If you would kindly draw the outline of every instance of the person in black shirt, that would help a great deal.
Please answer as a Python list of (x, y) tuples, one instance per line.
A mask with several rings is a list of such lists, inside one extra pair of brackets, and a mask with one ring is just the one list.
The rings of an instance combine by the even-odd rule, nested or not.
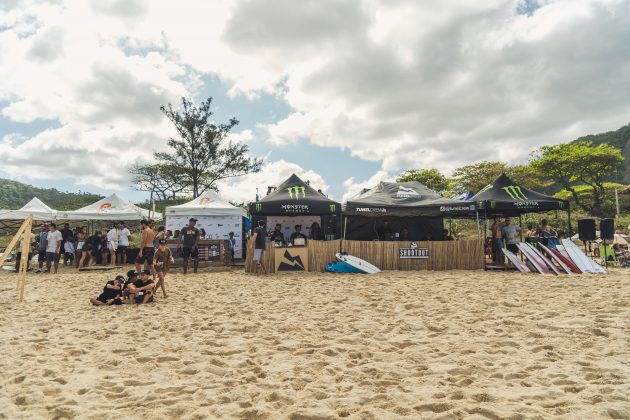
[[(60, 232), (62, 236), (62, 240), (59, 253), (59, 257), (62, 258), (60, 257), (64, 254), (64, 250), (65, 242), (69, 239), (73, 238), (74, 234), (72, 230), (70, 228), (68, 223), (64, 223), (64, 227), (60, 231)], [(67, 260), (66, 262), (64, 257), (64, 264), (67, 265)]]
[(284, 236), (281, 230), (281, 224), (276, 224), (275, 229), (271, 234), (269, 239), (273, 242), (284, 242)]
[(382, 241), (387, 240), (391, 240), (392, 238), (392, 229), (388, 221), (385, 220), (381, 226), (377, 229), (378, 239)]
[(100, 295), (95, 298), (90, 298), (90, 303), (95, 306), (105, 306), (114, 304), (119, 305), (123, 303), (122, 298), (122, 292), (121, 287), (124, 280), (124, 276), (118, 276), (113, 280), (107, 282), (103, 289), (103, 291)]
[(138, 273), (134, 270), (129, 270), (127, 273), (127, 279), (124, 283), (123, 288), (123, 297), (126, 299), (130, 298), (129, 297), (129, 285), (134, 283), (134, 282), (138, 280)]
[(256, 273), (262, 272), (267, 275), (266, 267), (261, 263), (266, 248), (266, 244), (267, 232), (265, 228), (266, 223), (262, 219), (258, 223), (258, 227), (254, 229), (254, 233), (252, 239), (255, 244), (255, 248), (253, 256), (253, 260), (256, 264)]
[(301, 225), (295, 225), (295, 232), (291, 234), (290, 240), (291, 244), (295, 245), (295, 243), (294, 242), (296, 238), (303, 238), (306, 244), (306, 242), (307, 236), (302, 233), (301, 232)]
[(183, 263), (183, 273), (187, 275), (188, 263), (188, 259), (192, 257), (194, 269), (194, 273), (197, 273), (198, 267), (198, 249), (197, 247), (200, 235), (200, 231), (195, 226), (197, 219), (190, 217), (188, 226), (181, 229), (177, 249), (182, 249)]
[(310, 230), (310, 239), (313, 240), (323, 240), (324, 238), (323, 232), (320, 226), (317, 222), (315, 222), (311, 225)]
[(140, 275), (140, 279), (136, 281), (128, 286), (130, 302), (133, 304), (143, 304), (150, 303), (154, 301), (153, 295), (154, 281), (149, 278), (149, 275), (152, 273), (151, 270), (143, 270)]

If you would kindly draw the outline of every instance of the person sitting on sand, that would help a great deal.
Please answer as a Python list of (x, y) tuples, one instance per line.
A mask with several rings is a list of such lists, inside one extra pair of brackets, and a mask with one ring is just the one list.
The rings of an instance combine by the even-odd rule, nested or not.
[(119, 305), (123, 303), (121, 286), (123, 285), (124, 277), (119, 275), (113, 280), (107, 282), (103, 289), (103, 291), (100, 295), (95, 298), (90, 298), (90, 303), (95, 306)]
[(127, 290), (128, 290), (130, 302), (133, 304), (144, 304), (153, 302), (154, 299), (153, 294), (153, 290), (155, 285), (153, 280), (149, 278), (150, 273), (151, 275), (151, 270), (143, 270), (140, 275), (140, 279), (135, 281), (134, 283), (129, 284)]
[(129, 270), (127, 273), (127, 280), (125, 280), (123, 287), (123, 296), (125, 299), (129, 299), (129, 285), (134, 283), (134, 282), (138, 280), (138, 273), (134, 270)]

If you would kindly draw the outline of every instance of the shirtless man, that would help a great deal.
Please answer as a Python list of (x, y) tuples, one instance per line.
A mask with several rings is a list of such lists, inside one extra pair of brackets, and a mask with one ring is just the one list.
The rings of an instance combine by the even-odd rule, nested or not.
[(136, 271), (140, 272), (142, 268), (142, 265), (146, 263), (148, 270), (153, 270), (153, 263), (154, 251), (153, 242), (155, 238), (155, 234), (149, 225), (149, 221), (143, 219), (141, 223), (142, 231), (142, 236), (140, 250), (138, 254), (137, 258), (135, 262)]
[(492, 237), (492, 251), (493, 263), (498, 264), (503, 264), (504, 260), (502, 254), (503, 242), (502, 225), (498, 217), (494, 217), (494, 221), (491, 227)]

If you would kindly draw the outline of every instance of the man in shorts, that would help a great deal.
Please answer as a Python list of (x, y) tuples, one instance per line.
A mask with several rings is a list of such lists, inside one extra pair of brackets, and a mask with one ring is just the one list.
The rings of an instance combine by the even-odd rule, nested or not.
[(256, 273), (260, 273), (267, 274), (266, 268), (261, 262), (265, 251), (266, 245), (267, 232), (265, 227), (266, 225), (265, 221), (261, 220), (258, 223), (258, 227), (254, 229), (254, 233), (252, 239), (255, 244), (255, 248), (253, 258), (253, 260), (256, 264)]
[(140, 272), (142, 268), (142, 265), (146, 263), (146, 269), (152, 270), (153, 266), (153, 262), (154, 250), (153, 243), (155, 236), (153, 231), (149, 225), (149, 221), (143, 219), (141, 223), (142, 231), (141, 245), (136, 262), (135, 260), (136, 271)]
[(144, 304), (153, 302), (154, 298), (153, 297), (154, 281), (149, 278), (150, 273), (151, 275), (151, 270), (143, 270), (140, 275), (140, 279), (136, 281), (128, 286), (129, 296), (130, 302), (133, 304)]
[(118, 263), (124, 265), (127, 263), (127, 248), (129, 247), (131, 236), (130, 232), (123, 222), (119, 222), (117, 226), (118, 230), (118, 246), (117, 250), (118, 258)]
[(58, 271), (59, 261), (59, 257), (61, 246), (63, 239), (61, 232), (56, 229), (56, 225), (52, 222), (49, 226), (49, 230), (47, 236), (46, 255), (47, 271), (50, 272), (51, 265), (54, 261), (54, 273), (56, 274)]
[[(112, 225), (110, 229), (107, 234), (107, 248), (109, 251), (111, 265), (115, 265), (116, 261), (116, 254), (118, 246), (119, 234), (118, 230), (116, 225)], [(104, 265), (107, 265), (105, 261), (104, 260)]]
[(95, 306), (119, 305), (123, 304), (121, 286), (124, 280), (124, 277), (119, 275), (113, 280), (107, 282), (103, 289), (103, 291), (100, 295), (95, 298), (90, 298), (90, 303)]
[(38, 268), (37, 273), (41, 273), (43, 270), (43, 266), (46, 260), (46, 247), (48, 230), (48, 226), (49, 225), (45, 224), (41, 226), (40, 232), (37, 236), (38, 246)]
[(197, 273), (198, 265), (198, 248), (197, 248), (199, 237), (199, 230), (195, 226), (197, 219), (190, 217), (188, 226), (184, 227), (180, 232), (179, 241), (177, 247), (182, 249), (183, 263), (183, 273), (187, 275), (188, 263), (188, 259), (193, 258), (194, 273)]

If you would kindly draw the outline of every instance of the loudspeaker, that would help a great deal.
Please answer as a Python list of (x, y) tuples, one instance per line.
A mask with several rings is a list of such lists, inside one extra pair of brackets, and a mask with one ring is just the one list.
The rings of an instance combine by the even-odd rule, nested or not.
[(578, 222), (578, 233), (580, 241), (591, 241), (596, 239), (596, 224), (594, 219), (579, 219)]
[(600, 222), (600, 235), (601, 239), (609, 240), (613, 240), (614, 238), (614, 219), (601, 219)]

